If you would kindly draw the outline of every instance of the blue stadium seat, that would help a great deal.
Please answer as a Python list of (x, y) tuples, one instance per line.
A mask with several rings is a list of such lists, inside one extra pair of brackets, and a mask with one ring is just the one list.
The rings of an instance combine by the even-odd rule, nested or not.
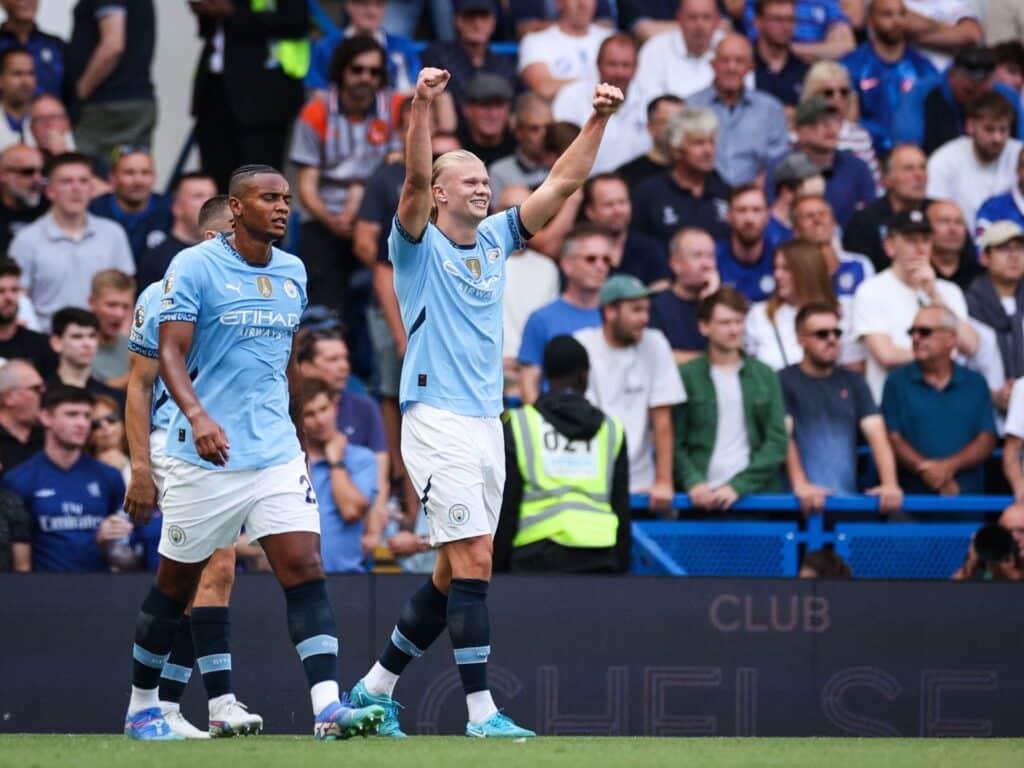
[(903, 579), (948, 579), (963, 564), (972, 535), (983, 523), (857, 523), (836, 525), (836, 552), (846, 560), (856, 578)]
[(641, 522), (633, 524), (634, 547), (631, 571), (637, 573), (669, 575), (755, 577), (778, 577), (795, 576), (797, 572), (797, 527), (794, 523), (710, 521), (706, 522), (678, 521), (674, 522)]

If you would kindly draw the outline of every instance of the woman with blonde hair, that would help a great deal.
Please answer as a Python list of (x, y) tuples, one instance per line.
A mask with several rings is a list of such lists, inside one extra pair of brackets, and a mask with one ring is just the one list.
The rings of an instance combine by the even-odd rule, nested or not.
[[(753, 304), (746, 321), (745, 344), (747, 353), (776, 370), (802, 361), (803, 351), (797, 340), (795, 320), (800, 308), (811, 303), (827, 305), (841, 311), (826, 264), (819, 247), (810, 241), (797, 239), (780, 245), (774, 256), (774, 270), (775, 290), (770, 299)], [(844, 339), (841, 362), (848, 358), (850, 338)], [(841, 315), (840, 328), (849, 331), (849, 323)]]
[(881, 192), (880, 182), (881, 176), (880, 167), (869, 132), (858, 123), (859, 115), (859, 105), (857, 97), (852, 88), (849, 73), (841, 64), (830, 60), (821, 60), (812, 65), (805, 76), (801, 97), (801, 103), (815, 96), (820, 96), (832, 106), (838, 109), (843, 118), (839, 139), (838, 149), (850, 152), (868, 165), (874, 177), (877, 189)]

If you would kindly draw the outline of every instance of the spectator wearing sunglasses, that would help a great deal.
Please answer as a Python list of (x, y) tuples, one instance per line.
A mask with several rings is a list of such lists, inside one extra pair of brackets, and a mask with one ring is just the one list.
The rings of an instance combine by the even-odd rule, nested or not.
[(23, 144), (14, 144), (4, 149), (0, 157), (0, 253), (6, 253), (7, 248), (16, 233), (26, 225), (34, 221), (46, 212), (48, 204), (43, 195), (43, 156), (39, 150)]
[(358, 264), (353, 254), (352, 240), (356, 217), (368, 179), (382, 163), (389, 151), (400, 149), (402, 140), (394, 129), (397, 99), (388, 86), (385, 50), (377, 41), (365, 34), (344, 39), (335, 53), (330, 70), (330, 88), (325, 94), (316, 94), (303, 108), (298, 119), (289, 157), (298, 167), (296, 190), (307, 218), (301, 226), (301, 257), (309, 274), (309, 304), (348, 308), (348, 280)]
[(861, 125), (869, 130), (876, 153), (880, 156), (887, 155), (892, 146), (892, 137), (896, 113), (908, 92), (918, 83), (938, 76), (938, 72), (927, 58), (908, 44), (908, 28), (909, 15), (903, 0), (873, 0), (869, 8), (868, 17), (869, 39), (840, 61), (849, 70), (851, 83), (859, 100)]
[(865, 345), (867, 357), (867, 381), (874, 397), (880, 398), (886, 378), (891, 370), (914, 361), (909, 330), (918, 309), (923, 306), (936, 305), (948, 308), (959, 320), (954, 338), (959, 352), (969, 357), (977, 351), (979, 341), (977, 333), (967, 318), (967, 306), (962, 292), (955, 284), (937, 277), (930, 263), (932, 240), (932, 228), (924, 213), (916, 210), (898, 212), (890, 221), (884, 245), (893, 266), (863, 282), (854, 295), (852, 320), (854, 334)]
[(614, 239), (611, 233), (600, 224), (579, 224), (564, 237), (559, 258), (559, 267), (565, 279), (565, 289), (559, 298), (535, 311), (529, 317), (524, 328), (518, 358), (520, 365), (520, 392), (525, 403), (533, 404), (541, 392), (541, 368), (544, 350), (550, 340), (559, 335), (571, 335), (580, 329), (600, 326), (602, 321), (599, 306), (599, 295), (608, 278), (613, 260)]
[(857, 438), (860, 431), (869, 446), (881, 482), (864, 493), (879, 497), (880, 511), (884, 514), (899, 511), (903, 496), (897, 481), (896, 464), (883, 420), (862, 375), (838, 364), (841, 354), (843, 329), (835, 306), (827, 303), (811, 303), (803, 306), (796, 315), (796, 335), (803, 354), (801, 361), (785, 368), (779, 374), (786, 411), (786, 421), (790, 442), (786, 465), (789, 482), (805, 513), (821, 512), (828, 495), (861, 493), (857, 478)]
[(942, 495), (979, 494), (984, 492), (983, 464), (996, 446), (996, 432), (988, 384), (980, 374), (953, 362), (961, 319), (948, 308), (942, 305), (925, 307), (917, 311), (907, 333), (912, 339), (913, 362), (891, 372), (885, 384), (881, 407), (899, 467), (900, 485), (909, 493), (937, 493)]

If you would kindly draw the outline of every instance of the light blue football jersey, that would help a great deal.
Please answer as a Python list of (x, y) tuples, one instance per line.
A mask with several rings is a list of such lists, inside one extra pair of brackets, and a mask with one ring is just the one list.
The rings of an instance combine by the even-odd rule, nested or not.
[(260, 268), (246, 263), (222, 235), (184, 250), (175, 257), (164, 278), (161, 295), (160, 322), (186, 321), (196, 324), (193, 340), (186, 362), (197, 397), (209, 415), (225, 431), (230, 447), (228, 463), (220, 468), (201, 459), (195, 449), (190, 424), (178, 407), (173, 410), (168, 427), (167, 454), (210, 469), (238, 470), (263, 468), (288, 463), (302, 452), (289, 411), (287, 372), (294, 334), (307, 301), (305, 268), (298, 258), (274, 247), (269, 265)]
[(528, 236), (520, 221), (518, 207), (484, 218), (478, 228), (474, 246), (457, 246), (432, 223), (428, 224), (420, 240), (415, 242), (395, 218), (388, 242), (389, 257), (394, 266), (394, 283), (408, 340), (400, 381), (400, 400), (402, 409), (417, 401), (462, 415), (482, 417), (498, 417), (502, 410), (503, 367), (502, 363), (503, 333), (502, 303), (506, 280), (505, 260), (515, 250), (523, 249)]
[[(131, 330), (129, 336), (129, 351), (153, 359), (158, 359), (159, 324), (160, 304), (162, 297), (162, 280), (151, 284), (142, 291), (136, 303)], [(163, 383), (159, 375), (153, 383), (151, 418), (151, 431), (168, 428), (171, 412), (177, 407)]]

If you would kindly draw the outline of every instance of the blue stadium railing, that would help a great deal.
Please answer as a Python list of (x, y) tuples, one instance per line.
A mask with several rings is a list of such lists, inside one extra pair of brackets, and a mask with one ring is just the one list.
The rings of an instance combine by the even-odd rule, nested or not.
[[(633, 546), (630, 570), (635, 573), (681, 576), (724, 576), (789, 577), (797, 575), (800, 549), (812, 550), (830, 546), (846, 559), (857, 578), (949, 578), (963, 560), (972, 534), (987, 518), (1014, 502), (1010, 496), (972, 496), (950, 497), (911, 494), (904, 499), (903, 512), (929, 521), (901, 522), (878, 522), (878, 499), (870, 496), (828, 496), (824, 512), (803, 519), (796, 496), (779, 493), (744, 497), (730, 509), (728, 515), (753, 513), (785, 520), (726, 520), (723, 513), (701, 513), (703, 519), (687, 517), (676, 521), (637, 521), (632, 524)], [(686, 494), (675, 495), (672, 508), (681, 512), (694, 510)], [(644, 493), (631, 496), (631, 507), (645, 510), (650, 500)]]

